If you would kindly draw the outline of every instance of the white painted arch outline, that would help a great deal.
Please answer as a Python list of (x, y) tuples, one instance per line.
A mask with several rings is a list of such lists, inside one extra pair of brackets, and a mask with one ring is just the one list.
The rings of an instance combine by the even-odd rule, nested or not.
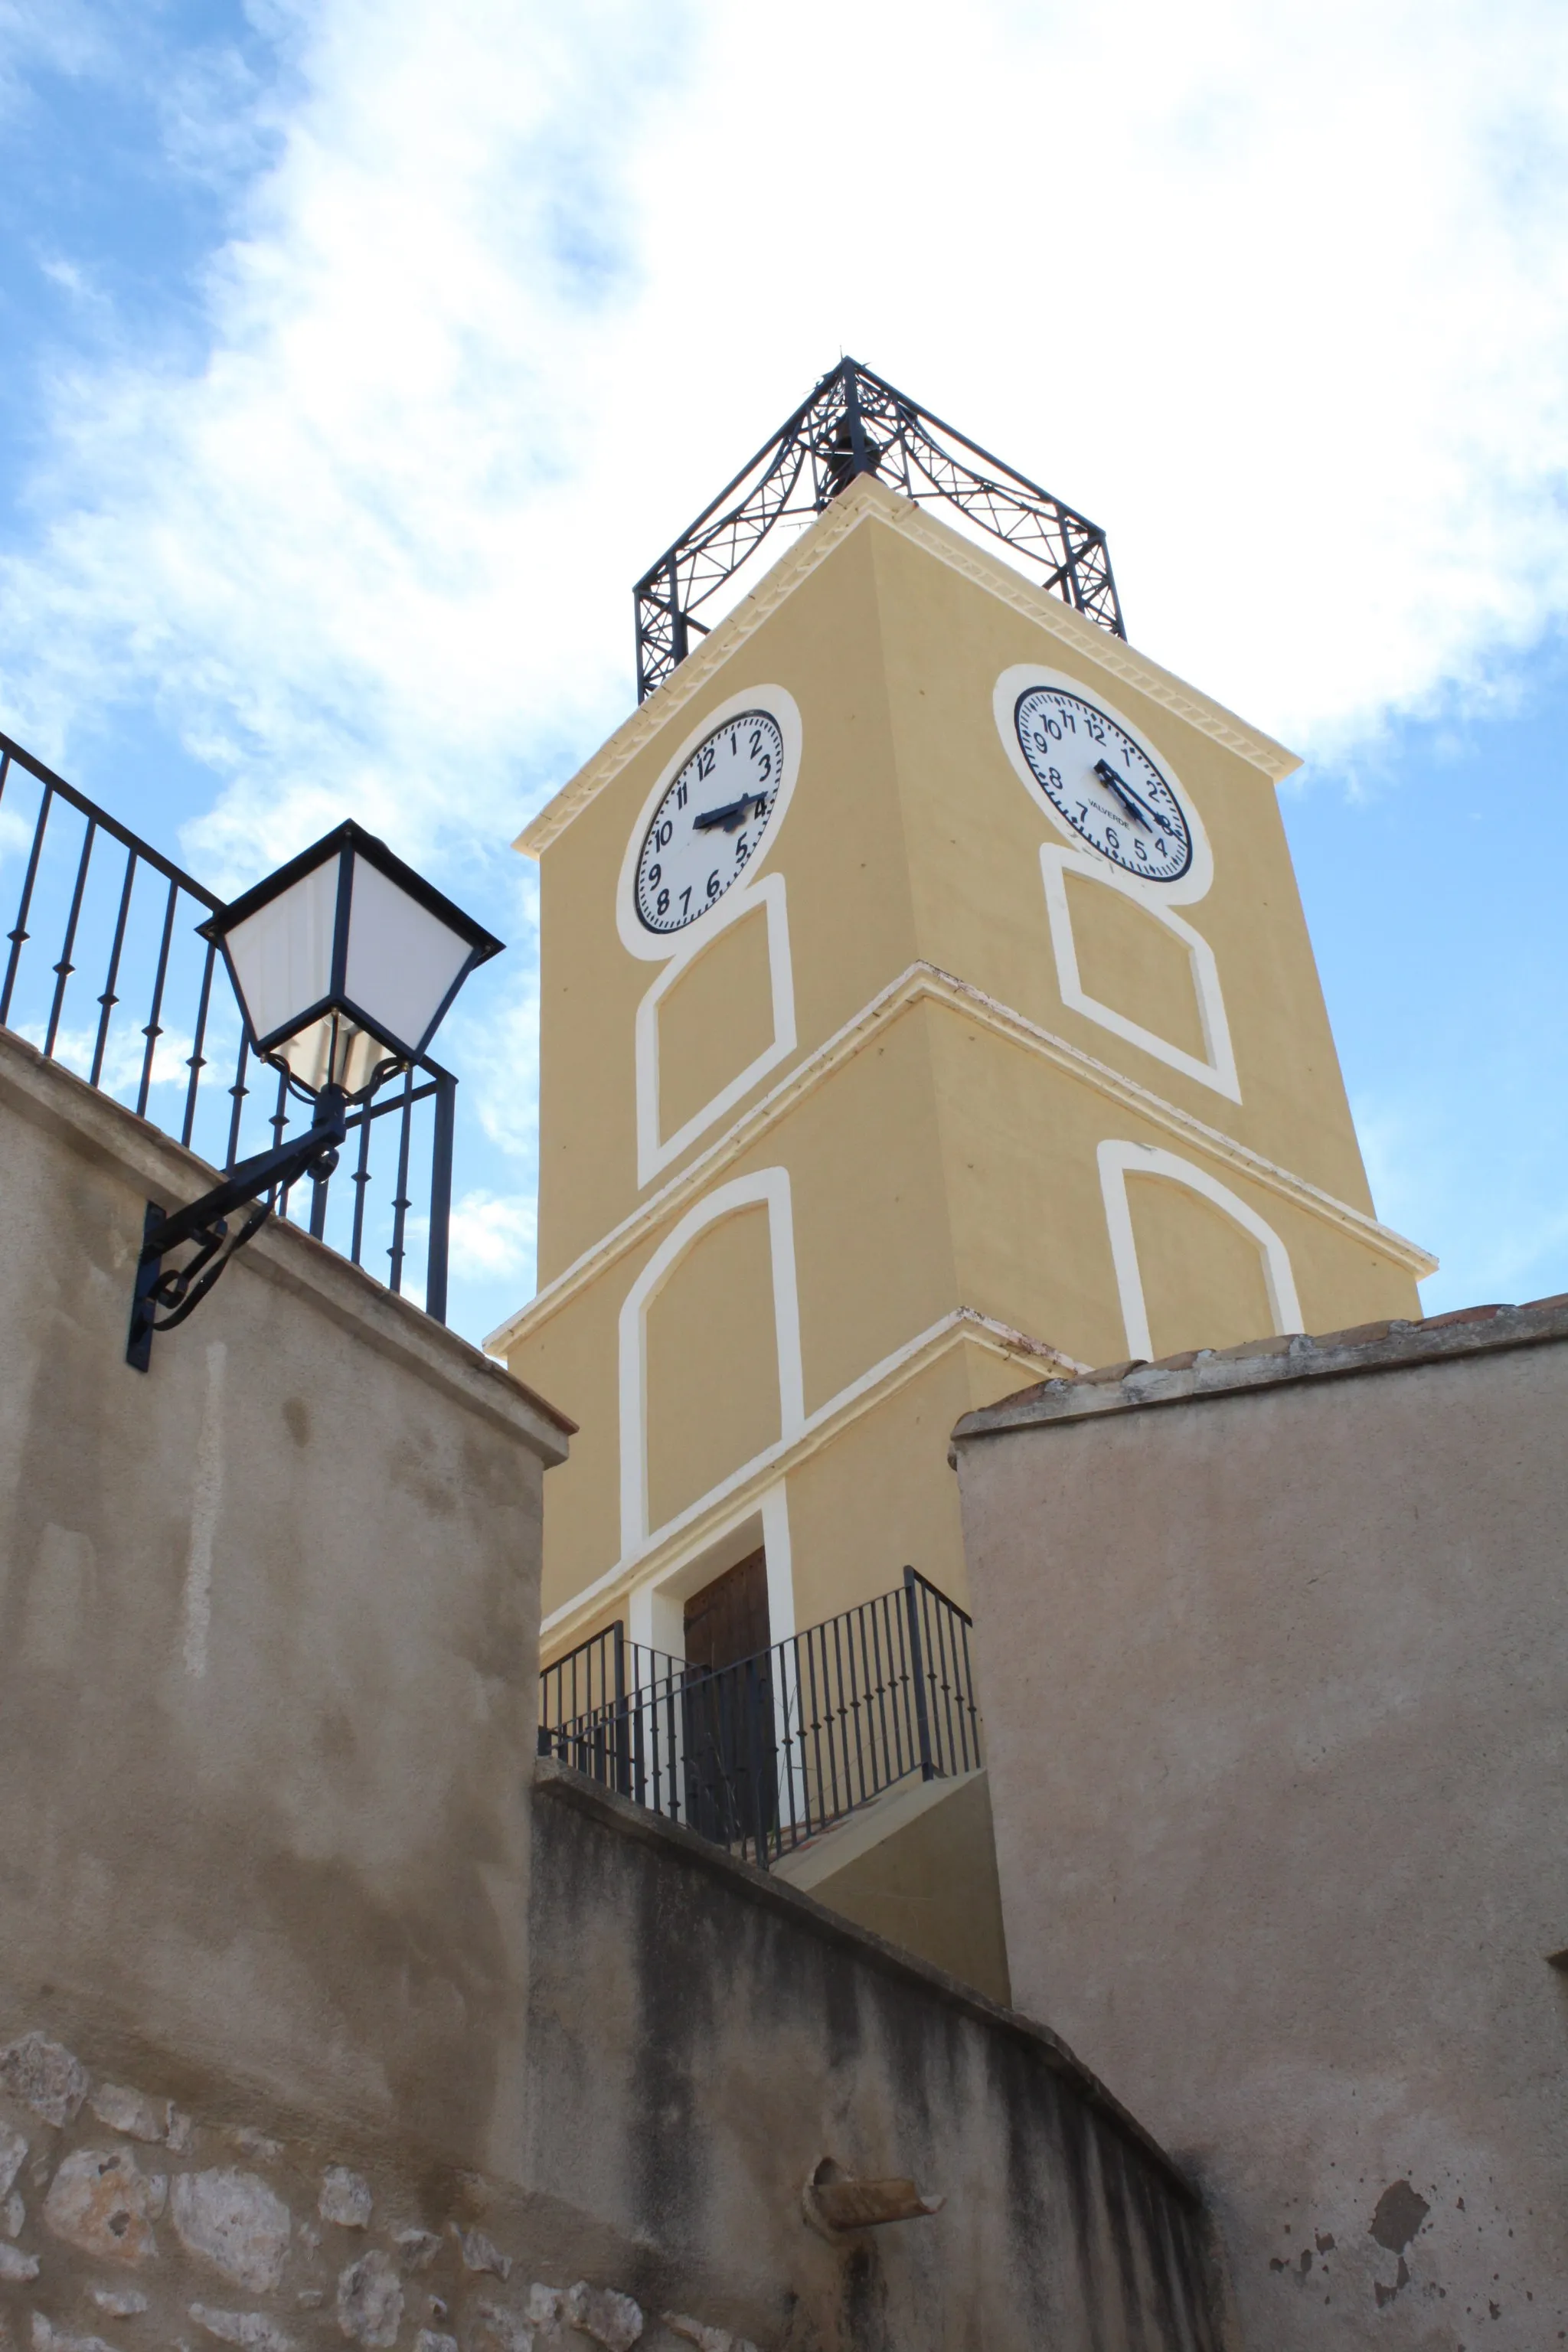
[[(784, 877), (774, 873), (736, 887), (668, 961), (639, 1003), (635, 1020), (634, 1045), (638, 1189), (644, 1188), (712, 1125), (728, 1113), (767, 1073), (795, 1051), (797, 1038)], [(659, 1012), (664, 998), (722, 931), (760, 909), (765, 921), (773, 1034), (771, 1044), (730, 1079), (669, 1138), (661, 1139)]]
[[(1242, 1097), (1215, 954), (1207, 940), (1151, 887), (1088, 854), (1046, 843), (1039, 851), (1059, 990), (1065, 1004), (1184, 1074), (1240, 1103)], [(1068, 876), (1076, 876), (1120, 893), (1174, 936), (1187, 954), (1207, 1057), (1202, 1060), (1088, 993), (1082, 986), (1067, 889)]]
[(1127, 1177), (1132, 1173), (1163, 1178), (1188, 1187), (1229, 1216), (1258, 1244), (1275, 1333), (1290, 1335), (1304, 1328), (1289, 1254), (1280, 1237), (1247, 1203), (1200, 1167), (1164, 1150), (1122, 1139), (1105, 1139), (1098, 1147), (1100, 1176), (1129, 1356), (1135, 1360), (1152, 1360), (1153, 1352), (1127, 1188)]
[(787, 1170), (777, 1166), (735, 1179), (700, 1200), (672, 1229), (647, 1261), (623, 1301), (618, 1320), (621, 1557), (626, 1562), (647, 1549), (650, 1538), (647, 1418), (647, 1311), (695, 1241), (711, 1225), (758, 1204), (767, 1210), (781, 1423), (779, 1444), (789, 1444), (801, 1435), (805, 1420), (791, 1188)]

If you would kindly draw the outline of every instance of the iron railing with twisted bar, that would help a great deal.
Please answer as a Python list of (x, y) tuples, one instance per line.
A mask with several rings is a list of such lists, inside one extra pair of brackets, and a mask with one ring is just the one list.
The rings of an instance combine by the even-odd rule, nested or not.
[(976, 1768), (983, 1759), (966, 1613), (910, 1567), (900, 1587), (745, 1660), (710, 1671), (628, 1640), (617, 1622), (546, 1669), (542, 1675), (539, 1751), (765, 1867), (905, 1780), (951, 1778)]
[[(0, 919), (9, 913), (0, 979), (0, 1023), (222, 1170), (282, 1139), (290, 1120), (286, 1077), (250, 1055), (226, 964), (196, 929), (223, 901), (2, 732), (0, 736)], [(384, 1249), (393, 1292), (416, 1286), (422, 1270), (426, 1311), (445, 1320), (456, 1078), (426, 1059), (351, 1115), (342, 1166), (331, 1182), (310, 1186), (310, 1229), (361, 1265)], [(421, 1162), (428, 1169), (426, 1204), (416, 1215), (413, 1184)]]
[(819, 515), (858, 474), (873, 474), (915, 502), (939, 502), (1039, 570), (1037, 583), (1116, 636), (1125, 633), (1104, 530), (852, 359), (844, 359), (816, 385), (810, 395), (638, 582), (635, 590), (638, 699), (645, 699), (687, 656), (693, 633), (706, 635), (712, 622), (698, 616), (748, 562), (778, 523)]

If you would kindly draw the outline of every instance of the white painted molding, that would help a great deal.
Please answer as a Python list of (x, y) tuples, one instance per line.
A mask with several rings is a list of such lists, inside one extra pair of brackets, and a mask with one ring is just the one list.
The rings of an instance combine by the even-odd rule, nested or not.
[[(1240, 1103), (1242, 1097), (1215, 954), (1206, 940), (1167, 903), (1162, 893), (1089, 854), (1046, 843), (1040, 852), (1046, 898), (1060, 992), (1065, 1004), (1184, 1075)], [(1067, 887), (1069, 874), (1117, 892), (1173, 934), (1186, 952), (1207, 1056), (1202, 1060), (1084, 991), (1080, 976)]]
[(1362, 1210), (1344, 1202), (973, 986), (924, 961), (911, 964), (829, 1037), (805, 1055), (700, 1155), (583, 1253), (484, 1340), (485, 1350), (499, 1357), (552, 1318), (574, 1296), (645, 1239), (723, 1169), (758, 1148), (803, 1100), (885, 1033), (885, 1026), (918, 1005), (934, 1003), (1076, 1077), (1118, 1107), (1145, 1118), (1190, 1150), (1202, 1150), (1237, 1175), (1273, 1192), (1422, 1279), (1437, 1270), (1437, 1257)]
[(647, 1262), (623, 1301), (618, 1322), (621, 1555), (628, 1559), (645, 1549), (648, 1540), (647, 1311), (694, 1242), (713, 1224), (751, 1207), (765, 1206), (769, 1230), (775, 1346), (781, 1411), (780, 1445), (790, 1444), (805, 1423), (791, 1192), (788, 1171), (777, 1166), (731, 1181), (699, 1201), (674, 1227)]
[[(795, 1011), (784, 877), (774, 873), (735, 887), (700, 928), (700, 933), (667, 963), (637, 1006), (635, 1025), (636, 1109), (638, 1188), (642, 1190), (797, 1047)], [(668, 1139), (661, 1139), (659, 1009), (666, 996), (722, 932), (760, 909), (766, 923), (773, 1035), (771, 1043)]]
[(713, 676), (852, 531), (871, 520), (891, 528), (1038, 625), (1100, 671), (1122, 680), (1241, 759), (1268, 781), (1278, 783), (1300, 767), (1300, 758), (1221, 705), (1034, 584), (996, 556), (873, 478), (858, 477), (784, 553), (759, 583), (531, 820), (513, 844), (522, 854), (537, 858), (677, 713), (704, 690)]
[(1258, 1248), (1274, 1332), (1294, 1334), (1304, 1328), (1289, 1254), (1280, 1237), (1249, 1205), (1205, 1171), (1169, 1151), (1129, 1140), (1105, 1139), (1098, 1146), (1098, 1160), (1106, 1217), (1130, 1359), (1149, 1360), (1154, 1358), (1127, 1188), (1131, 1173), (1156, 1177), (1183, 1184), (1220, 1209), (1248, 1234)]
[[(718, 930), (728, 900), (748, 887), (772, 853), (785, 817), (800, 769), (802, 729), (798, 707), (787, 688), (773, 684), (754, 685), (708, 709), (665, 765), (644, 803), (627, 839), (616, 892), (616, 919), (620, 940), (629, 953), (644, 961), (665, 961), (691, 952)], [(654, 814), (679, 771), (705, 739), (731, 719), (752, 709), (766, 710), (778, 724), (783, 746), (783, 771), (768, 822), (744, 877), (679, 932), (653, 933), (640, 921), (636, 904), (637, 871), (642, 845)]]
[(993, 693), (993, 713), (1003, 747), (1037, 816), (1043, 816), (1074, 850), (1087, 856), (1094, 867), (1121, 878), (1121, 870), (1084, 847), (1083, 840), (1041, 789), (1030, 769), (1018, 740), (1015, 713), (1019, 696), (1037, 686), (1058, 689), (1078, 698), (1094, 700), (1131, 738), (1176, 793), (1192, 838), (1192, 859), (1185, 874), (1170, 883), (1149, 884), (1150, 893), (1168, 904), (1194, 902), (1206, 895), (1213, 882), (1213, 855), (1205, 826), (1189, 791), (1174, 771), (1169, 753), (1152, 743), (1146, 734), (1102, 694), (1091, 694), (1082, 678), (1033, 663), (1006, 667), (998, 677)]
[(562, 1642), (645, 1580), (657, 1586), (666, 1574), (706, 1549), (746, 1515), (760, 1510), (764, 1493), (950, 1350), (968, 1341), (1026, 1370), (1031, 1380), (1085, 1373), (1089, 1367), (969, 1307), (959, 1307), (875, 1364), (807, 1416), (792, 1440), (781, 1437), (663, 1526), (650, 1532), (639, 1552), (626, 1551), (613, 1565), (543, 1619), (540, 1634), (549, 1643)]
[(689, 1541), (663, 1553), (656, 1570), (634, 1582), (626, 1596), (628, 1638), (677, 1656), (683, 1656), (683, 1601), (720, 1573), (726, 1550), (736, 1559), (744, 1557), (753, 1535), (761, 1539), (765, 1554), (771, 1644), (789, 1640), (797, 1631), (792, 1552), (785, 1485), (781, 1478), (713, 1525), (705, 1525), (700, 1540)]

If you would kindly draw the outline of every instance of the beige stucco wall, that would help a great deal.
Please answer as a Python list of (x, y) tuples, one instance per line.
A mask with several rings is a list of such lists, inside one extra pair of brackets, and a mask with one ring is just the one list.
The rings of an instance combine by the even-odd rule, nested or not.
[(399, 2129), (451, 2161), (503, 2168), (518, 2164), (530, 1817), (520, 1776), (533, 1738), (542, 1477), (566, 1448), (563, 1426), (505, 1372), (293, 1227), (268, 1227), (235, 1263), (185, 1327), (156, 1339), (146, 1375), (123, 1360), (132, 1279), (147, 1200), (172, 1207), (204, 1192), (212, 1171), (5, 1033), (0, 1034), (0, 1287), (7, 1351), (0, 1409), (0, 2001), (8, 2020), (89, 2038), (98, 2049), (265, 2086), (271, 2097)]
[[(1130, 1352), (1097, 1153), (1107, 1139), (1174, 1152), (1264, 1220), (1288, 1249), (1308, 1328), (1416, 1310), (1417, 1253), (1375, 1226), (1273, 789), (1291, 756), (878, 483), (862, 480), (834, 505), (529, 829), (542, 868), (541, 1296), (492, 1341), (513, 1369), (576, 1419), (583, 1434), (546, 1495), (545, 1648), (552, 1655), (617, 1613), (647, 1638), (652, 1594), (723, 1540), (750, 1544), (750, 1493), (723, 1519), (730, 1480), (754, 1489), (771, 1447), (791, 1519), (795, 1623), (809, 1623), (889, 1585), (910, 1549), (857, 1509), (837, 1528), (806, 1490), (932, 1496), (942, 1488), (945, 1434), (915, 1411), (855, 1418), (829, 1440), (782, 1431), (776, 1326), (755, 1208), (749, 1235), (699, 1240), (647, 1315), (648, 1525), (623, 1542), (620, 1306), (679, 1224), (725, 1185), (776, 1170), (788, 1181), (804, 1412), (808, 1421), (907, 1349), (906, 1380), (925, 1381), (921, 1336), (964, 1308), (991, 1318), (990, 1393), (1026, 1384), (1040, 1367), (1010, 1332), (1080, 1364)], [(635, 1120), (637, 1011), (665, 969), (629, 951), (615, 916), (623, 859), (650, 791), (707, 713), (773, 684), (795, 698), (803, 741), (798, 782), (748, 874), (786, 895), (796, 1040), (715, 1123), (641, 1182)], [(1012, 767), (992, 709), (1000, 672), (1029, 660), (1068, 673), (1144, 730), (1174, 770), (1213, 845), (1213, 887), (1180, 913), (1214, 951), (1241, 1076), (1237, 1103), (1064, 1000), (1039, 855), (1063, 839)], [(1133, 1181), (1128, 1198), (1157, 1346), (1230, 1341), (1272, 1321), (1257, 1244), (1214, 1207), (1163, 1178)], [(761, 908), (702, 950), (663, 1000), (658, 1027), (661, 1136), (698, 1111), (773, 1033)], [(1092, 882), (1068, 885), (1081, 972), (1115, 1009), (1190, 1050), (1200, 1036), (1189, 958), (1147, 908)], [(952, 1507), (928, 1508), (916, 1564), (961, 1600), (966, 1578)], [(975, 1360), (953, 1337), (952, 1373)], [(1190, 1279), (1164, 1279), (1173, 1250)]]
[(1344, 2346), (1546, 2347), (1568, 2326), (1568, 2235), (1562, 2189), (1568, 2139), (1568, 1981), (1547, 1959), (1568, 1945), (1563, 1821), (1568, 1678), (1563, 1529), (1568, 1521), (1568, 1303), (1212, 1357), (1016, 1398), (960, 1425), (957, 1444), (1008, 1948), (1016, 1998), (1053, 2021), (1198, 2174), (1224, 2228), (1246, 2342), (1276, 2352)]

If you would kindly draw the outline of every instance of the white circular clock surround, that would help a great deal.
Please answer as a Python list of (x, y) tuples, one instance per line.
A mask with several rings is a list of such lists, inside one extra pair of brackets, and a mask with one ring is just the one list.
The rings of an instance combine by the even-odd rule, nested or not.
[(1078, 850), (1113, 867), (1121, 877), (1144, 886), (1162, 903), (1190, 902), (1205, 895), (1213, 880), (1212, 855), (1200, 818), (1166, 758), (1128, 718), (1082, 680), (1035, 665), (1016, 665), (1001, 673), (994, 692), (994, 715), (1004, 747), (1032, 803)]
[(639, 959), (666, 961), (706, 932), (719, 909), (731, 910), (731, 893), (759, 869), (773, 848), (798, 773), (802, 736), (798, 708), (787, 689), (770, 684), (752, 687), (708, 709), (662, 771), (631, 828), (616, 892), (616, 926), (624, 945)]

